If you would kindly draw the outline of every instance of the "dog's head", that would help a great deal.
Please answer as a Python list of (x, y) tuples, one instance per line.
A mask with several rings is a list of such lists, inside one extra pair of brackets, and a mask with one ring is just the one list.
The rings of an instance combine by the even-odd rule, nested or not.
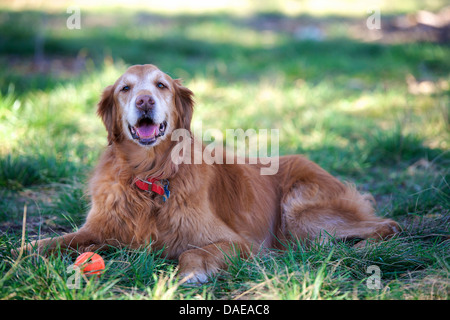
[(128, 139), (142, 146), (149, 147), (154, 147), (169, 136), (173, 130), (182, 128), (189, 131), (193, 110), (193, 92), (182, 86), (180, 81), (173, 79), (153, 65), (132, 65), (116, 82), (105, 89), (98, 105), (98, 114), (102, 119), (108, 133), (108, 140), (110, 144)]

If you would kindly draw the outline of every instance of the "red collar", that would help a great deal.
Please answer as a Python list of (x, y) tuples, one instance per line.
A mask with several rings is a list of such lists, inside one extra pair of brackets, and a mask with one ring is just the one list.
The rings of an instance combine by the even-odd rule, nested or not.
[[(163, 195), (163, 201), (166, 202), (170, 195), (170, 192), (168, 188), (169, 184), (169, 180), (165, 179), (160, 180), (155, 178), (148, 178), (147, 180), (143, 180), (136, 177), (135, 182), (135, 183), (139, 189), (146, 191), (152, 191), (160, 195)], [(161, 182), (162, 186), (156, 183)]]
[(138, 178), (136, 178), (135, 183), (141, 190), (148, 191), (152, 191), (157, 193), (161, 195), (164, 195), (164, 188), (161, 186), (155, 183), (155, 182), (159, 182), (160, 180), (153, 178), (148, 178), (147, 180), (143, 180)]
[[(160, 180), (155, 178), (148, 178), (147, 180), (143, 180), (136, 177), (135, 182), (135, 183), (139, 189), (146, 191), (152, 191), (160, 195), (161, 195), (165, 196), (163, 198), (164, 202), (167, 200), (170, 195), (170, 192), (168, 188), (169, 183), (167, 179)], [(161, 182), (162, 186), (158, 184), (156, 184), (160, 182)]]

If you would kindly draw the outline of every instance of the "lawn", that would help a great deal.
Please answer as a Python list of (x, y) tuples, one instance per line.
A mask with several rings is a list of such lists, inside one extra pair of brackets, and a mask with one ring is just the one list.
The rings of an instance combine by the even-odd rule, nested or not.
[[(234, 8), (142, 10), (137, 7), (91, 7), (81, 1), (81, 29), (67, 29), (67, 6), (18, 7), (16, 2), (0, 4), (0, 299), (278, 299), (449, 299), (450, 231), (450, 49), (448, 38), (441, 38), (436, 28), (421, 33), (421, 26), (399, 27), (399, 22), (423, 9), (438, 13), (445, 1), (414, 2), (381, 7), (381, 30), (368, 30), (366, 8), (354, 9), (352, 1), (344, 1), (349, 10), (332, 6), (319, 9), (312, 6), (290, 10), (293, 1), (279, 2), (263, 1), (261, 5), (249, 1), (242, 12)], [(74, 259), (66, 254), (44, 257), (34, 254), (13, 258), (9, 252), (20, 245), (23, 236), (26, 241), (73, 231), (82, 225), (89, 203), (85, 190), (90, 173), (106, 144), (106, 132), (95, 111), (102, 89), (113, 82), (131, 64), (153, 63), (173, 77), (180, 78), (195, 94), (196, 107), (192, 128), (215, 129), (279, 129), (279, 155), (301, 152), (341, 179), (356, 184), (361, 191), (371, 192), (377, 200), (377, 215), (392, 218), (402, 225), (403, 231), (391, 240), (362, 248), (354, 248), (347, 243), (315, 244), (310, 249), (300, 244), (283, 251), (262, 252), (250, 259), (230, 259), (229, 268), (201, 287), (184, 285), (176, 277), (176, 261), (167, 260), (161, 253), (147, 250), (112, 249), (102, 254), (107, 268), (100, 278), (83, 278), (79, 290), (68, 286)], [(367, 284), (374, 278), (369, 266), (379, 267), (381, 284), (376, 288)], [(26, 214), (25, 233), (22, 232), (24, 210)]]

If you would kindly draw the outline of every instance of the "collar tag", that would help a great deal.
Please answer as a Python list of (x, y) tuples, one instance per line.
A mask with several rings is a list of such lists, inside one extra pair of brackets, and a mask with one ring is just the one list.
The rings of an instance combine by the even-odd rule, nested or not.
[(163, 201), (166, 202), (170, 196), (170, 192), (168, 188), (169, 186), (169, 181), (166, 179), (162, 180), (164, 181), (163, 188), (164, 190)]

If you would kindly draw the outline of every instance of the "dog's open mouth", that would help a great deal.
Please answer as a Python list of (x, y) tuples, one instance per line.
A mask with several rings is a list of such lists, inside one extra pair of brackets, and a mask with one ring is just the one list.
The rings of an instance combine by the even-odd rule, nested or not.
[(141, 118), (135, 126), (128, 125), (131, 134), (134, 140), (135, 138), (139, 143), (143, 145), (151, 145), (156, 142), (157, 139), (165, 134), (167, 124), (166, 120), (159, 124), (154, 123), (152, 119), (146, 118)]

